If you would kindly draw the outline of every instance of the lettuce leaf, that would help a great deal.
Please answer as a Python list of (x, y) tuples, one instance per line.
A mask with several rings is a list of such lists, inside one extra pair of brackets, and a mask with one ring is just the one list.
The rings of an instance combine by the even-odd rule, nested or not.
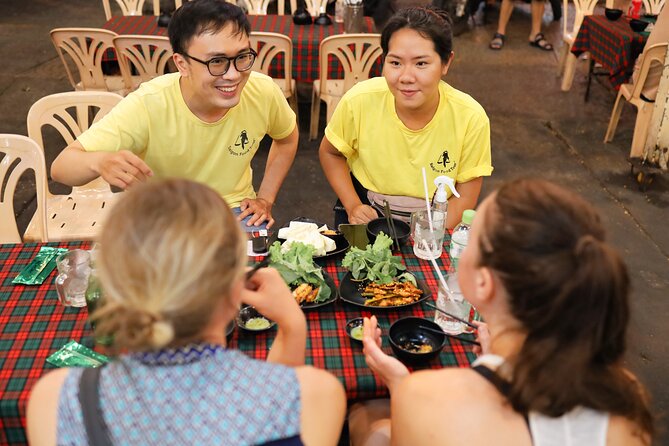
[(276, 241), (269, 247), (270, 262), (271, 266), (279, 272), (285, 282), (290, 286), (296, 286), (303, 283), (308, 283), (321, 288), (315, 300), (317, 303), (327, 300), (331, 295), (331, 291), (325, 282), (321, 268), (313, 262), (314, 247), (300, 242), (293, 242), (290, 247), (286, 252), (282, 252), (281, 242)]
[(365, 251), (353, 246), (343, 259), (342, 265), (351, 271), (353, 278), (357, 280), (367, 280), (382, 284), (391, 283), (397, 275), (399, 271), (403, 271), (407, 268), (402, 264), (400, 256), (393, 256), (390, 248), (393, 244), (393, 240), (382, 232), (380, 232), (373, 245), (367, 244)]

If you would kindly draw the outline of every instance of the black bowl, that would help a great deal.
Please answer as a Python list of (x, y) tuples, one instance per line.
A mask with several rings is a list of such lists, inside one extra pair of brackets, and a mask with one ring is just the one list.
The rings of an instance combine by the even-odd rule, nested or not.
[(353, 340), (357, 342), (362, 342), (362, 337), (359, 339), (353, 336), (352, 333), (353, 329), (357, 327), (362, 327), (364, 322), (363, 318), (362, 317), (358, 317), (350, 320), (346, 323), (345, 330), (347, 335)]
[[(385, 217), (381, 217), (368, 222), (366, 231), (369, 239), (369, 243), (373, 244), (377, 236), (381, 232), (383, 232), (390, 237), (392, 233), (390, 228), (388, 228), (388, 224)], [(393, 218), (392, 221), (394, 225), (396, 233), (396, 237), (400, 244), (404, 244), (408, 241), (410, 234), (410, 227), (406, 222)]]
[(642, 20), (636, 19), (631, 19), (629, 23), (630, 26), (632, 30), (636, 32), (640, 32), (644, 31), (648, 24), (648, 22)]
[(619, 19), (622, 16), (623, 12), (621, 9), (605, 8), (605, 16), (611, 21), (615, 21)]
[[(398, 320), (392, 324), (389, 330), (389, 338), (392, 349), (399, 360), (408, 364), (415, 364), (425, 362), (437, 357), (440, 353), (445, 343), (446, 339), (445, 334), (440, 334), (441, 329), (438, 324), (430, 320), (416, 317), (407, 317)], [(430, 345), (432, 351), (426, 352), (417, 352), (406, 348), (410, 346)], [(436, 330), (437, 332), (423, 330), (421, 326)]]
[[(250, 306), (246, 306), (241, 308), (236, 318), (236, 322), (239, 327), (244, 330), (251, 332), (259, 332), (268, 330), (275, 326), (276, 322), (270, 320), (259, 313), (254, 307)], [(265, 328), (257, 329), (250, 328), (246, 326), (247, 322), (253, 318), (263, 318), (269, 321), (269, 326)]]

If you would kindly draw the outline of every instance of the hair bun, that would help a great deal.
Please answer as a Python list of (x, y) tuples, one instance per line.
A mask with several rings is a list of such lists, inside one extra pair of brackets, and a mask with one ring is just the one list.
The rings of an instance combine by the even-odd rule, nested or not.
[(161, 348), (169, 344), (174, 338), (174, 329), (172, 325), (168, 322), (163, 320), (157, 320), (153, 322), (151, 328), (150, 341), (151, 345), (155, 348)]

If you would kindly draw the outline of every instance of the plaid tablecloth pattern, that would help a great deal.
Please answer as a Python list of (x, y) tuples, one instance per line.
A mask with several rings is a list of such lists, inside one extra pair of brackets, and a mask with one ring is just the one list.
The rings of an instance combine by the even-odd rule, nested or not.
[(632, 30), (629, 25), (629, 18), (625, 16), (615, 21), (610, 21), (603, 15), (591, 15), (585, 17), (572, 47), (571, 52), (577, 56), (584, 52), (589, 52), (592, 58), (608, 71), (611, 84), (617, 90), (631, 75), (636, 59), (643, 50), (647, 37)]
[[(25, 417), (26, 405), (29, 393), (36, 380), (52, 367), (45, 361), (48, 356), (73, 339), (89, 347), (93, 346), (90, 328), (86, 323), (87, 313), (85, 308), (66, 308), (59, 303), (53, 282), (56, 275), (55, 270), (40, 286), (15, 285), (11, 282), (39, 251), (41, 244), (18, 244), (14, 245), (0, 245), (0, 444), (21, 444), (27, 442), (25, 434)], [(89, 243), (49, 243), (48, 246), (60, 247), (72, 249), (89, 247)]]
[[(293, 78), (298, 81), (311, 82), (319, 78), (319, 61), (318, 56), (319, 44), (324, 38), (344, 32), (343, 23), (334, 23), (328, 26), (314, 25), (294, 25), (291, 15), (248, 15), (252, 31), (272, 32), (283, 34), (292, 38), (293, 46)], [(167, 28), (157, 26), (157, 17), (148, 15), (140, 16), (114, 16), (101, 27), (120, 34), (167, 35)], [(329, 78), (343, 78), (342, 66), (335, 60), (328, 68)], [(270, 69), (270, 76), (283, 77), (282, 60), (278, 58)], [(369, 17), (365, 17), (364, 26), (365, 32), (374, 32), (374, 21)], [(106, 61), (115, 60), (116, 56), (113, 50), (108, 50), (102, 59)], [(380, 58), (372, 70), (371, 76), (378, 76), (381, 72)]]
[[(39, 286), (12, 285), (12, 280), (40, 249), (41, 244), (0, 245), (0, 444), (25, 444), (25, 411), (29, 393), (36, 380), (52, 367), (44, 361), (47, 357), (72, 339), (92, 348), (93, 340), (85, 308), (64, 308), (58, 301), (53, 282), (56, 275), (55, 271)], [(355, 317), (376, 315), (384, 333), (383, 350), (392, 355), (387, 339), (387, 331), (392, 322), (400, 318), (410, 316), (434, 318), (434, 311), (421, 304), (394, 310), (369, 310), (338, 300), (332, 304), (305, 312), (308, 324), (307, 363), (331, 372), (344, 384), (349, 401), (388, 396), (387, 390), (366, 366), (361, 345), (347, 337), (344, 328), (347, 321)], [(256, 334), (244, 332), (236, 328), (230, 342), (230, 348), (236, 348), (253, 358), (264, 359), (276, 335), (276, 329)], [(423, 367), (428, 368), (440, 368), (446, 366), (468, 367), (475, 356), (468, 345), (450, 339), (440, 356)], [(429, 262), (415, 258), (411, 246), (403, 246), (402, 255), (406, 268), (426, 283), (433, 293), (432, 303), (436, 299), (438, 280)], [(341, 265), (342, 256), (319, 261), (338, 286), (346, 271)], [(47, 245), (72, 249), (89, 247), (88, 243), (51, 243)], [(450, 262), (445, 251), (438, 263), (445, 269)], [(262, 258), (250, 258), (250, 264)]]

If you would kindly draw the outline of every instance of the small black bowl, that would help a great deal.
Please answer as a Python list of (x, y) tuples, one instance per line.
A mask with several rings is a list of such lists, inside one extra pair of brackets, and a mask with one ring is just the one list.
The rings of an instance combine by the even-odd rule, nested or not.
[(363, 326), (364, 321), (362, 317), (358, 317), (350, 320), (347, 322), (345, 327), (346, 333), (351, 339), (357, 342), (362, 342), (362, 331), (360, 331), (361, 335), (360, 339), (357, 338), (353, 336), (352, 332), (355, 328), (360, 327), (362, 328)]
[[(236, 322), (238, 326), (242, 329), (246, 331), (253, 332), (259, 332), (268, 330), (275, 326), (276, 322), (270, 320), (259, 313), (254, 307), (250, 306), (245, 307), (241, 308), (236, 318)], [(269, 321), (269, 326), (265, 328), (257, 329), (248, 328), (246, 325), (248, 321), (253, 318), (263, 318)]]
[[(390, 237), (392, 233), (390, 228), (388, 228), (388, 224), (385, 217), (381, 217), (368, 222), (366, 231), (369, 239), (369, 243), (373, 244), (377, 236), (381, 232), (383, 232)], [(404, 244), (408, 241), (410, 234), (410, 227), (406, 222), (393, 218), (392, 221), (394, 225), (397, 239), (400, 244)]]
[(648, 24), (646, 21), (637, 19), (631, 19), (629, 23), (630, 26), (632, 30), (636, 32), (640, 32), (644, 31)]
[[(431, 360), (439, 355), (445, 343), (446, 339), (445, 334), (440, 334), (441, 329), (438, 324), (430, 320), (416, 317), (407, 317), (398, 320), (392, 324), (389, 330), (389, 338), (392, 349), (399, 360), (408, 364), (417, 364)], [(432, 348), (430, 352), (418, 352), (407, 349), (409, 345), (415, 346), (428, 345)], [(421, 329), (421, 326), (436, 330), (437, 332), (429, 331)]]
[(622, 16), (623, 12), (621, 9), (607, 8), (605, 8), (605, 15), (609, 21), (615, 21), (617, 20)]

